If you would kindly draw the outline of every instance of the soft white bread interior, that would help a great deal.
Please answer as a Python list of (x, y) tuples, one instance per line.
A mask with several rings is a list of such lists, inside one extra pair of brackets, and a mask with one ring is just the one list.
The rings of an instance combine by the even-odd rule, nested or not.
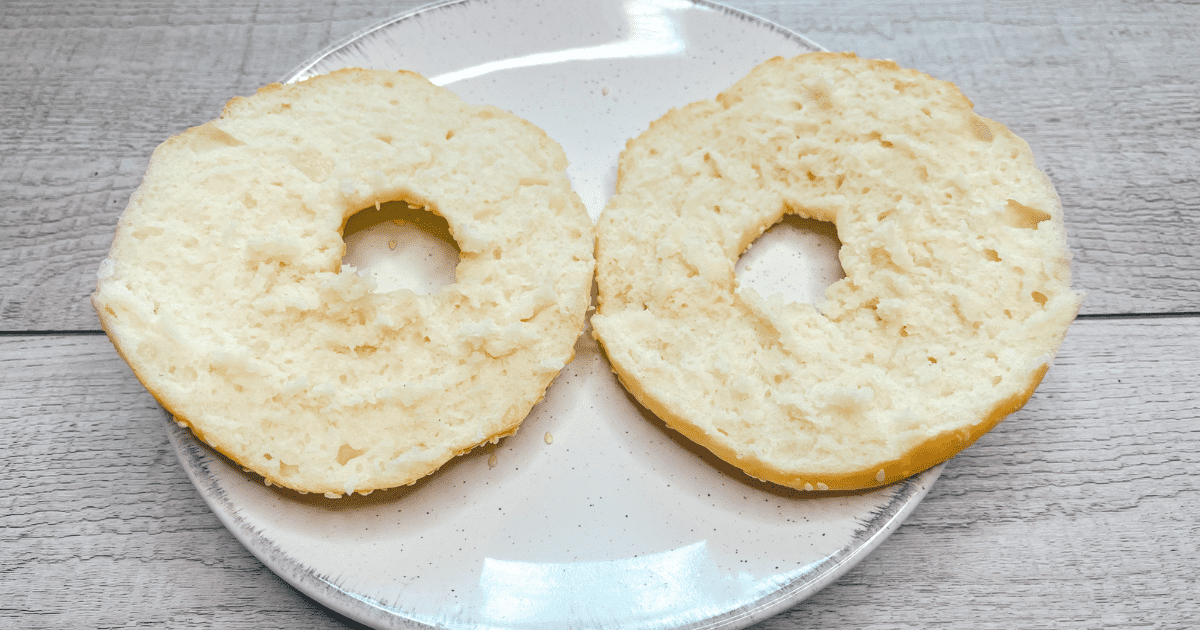
[[(890, 62), (859, 59), (852, 54), (815, 53), (790, 59), (772, 58), (715, 99), (673, 110), (628, 144), (621, 157), (617, 191), (597, 225), (597, 275), (600, 304), (592, 326), (617, 374), (638, 400), (673, 427), (755, 477), (801, 489), (857, 489), (892, 482), (948, 459), (1025, 403), (1046, 372), (1083, 297), (1072, 289), (1061, 205), (1051, 183), (1037, 167), (1028, 146), (1002, 125), (979, 116), (955, 86)], [(825, 301), (814, 306), (739, 288), (733, 267), (741, 252), (787, 212), (836, 224), (845, 277), (828, 288)]]
[[(413, 73), (350, 69), (291, 85), (268, 85), (252, 97), (232, 99), (220, 118), (171, 138), (156, 150), (143, 182), (124, 211), (92, 300), (102, 324), (139, 378), (170, 412), (210, 445), (277, 485), (334, 496), (410, 484), (456, 455), (514, 432), (572, 354), (588, 308), (593, 267), (592, 221), (568, 182), (563, 150), (537, 127), (497, 108), (471, 105)], [(344, 223), (356, 211), (397, 199), (444, 216), (461, 252), (455, 282), (430, 296), (409, 291), (375, 292), (373, 282), (342, 265)]]

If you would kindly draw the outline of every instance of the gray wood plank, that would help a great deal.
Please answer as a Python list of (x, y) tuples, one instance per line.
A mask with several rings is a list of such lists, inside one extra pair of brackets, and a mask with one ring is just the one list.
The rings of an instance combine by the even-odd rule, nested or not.
[(1200, 319), (1079, 322), (1071, 331), (1055, 366), (1029, 404), (950, 463), (928, 498), (888, 542), (837, 585), (763, 627), (775, 630), (812, 627), (1031, 628), (1196, 628), (1200, 620), (1200, 404), (1195, 395), (1200, 368)]
[(264, 569), (225, 529), (194, 490), (165, 438), (166, 414), (134, 378), (103, 335), (55, 337), (0, 338), (0, 397), (3, 456), (0, 460), (0, 628), (200, 627), (300, 627), (323, 619), (327, 627), (339, 627), (333, 618)]
[[(1078, 285), (1089, 292), (1083, 313), (1200, 312), (1200, 14), (1196, 4), (1187, 2), (1039, 2), (1010, 0), (806, 3), (777, 0), (740, 0), (730, 3), (807, 34), (832, 49), (894, 59), (959, 84), (984, 114), (1006, 123), (1029, 141), (1060, 192), (1066, 207)], [(0, 330), (93, 330), (98, 327), (87, 300), (119, 214), (139, 180), (153, 147), (170, 135), (215, 116), (229, 97), (252, 92), (336, 40), (420, 3), (412, 1), (382, 4), (360, 0), (333, 3), (235, 0), (168, 2), (145, 0), (67, 3), (26, 0), (5, 2), (0, 15), (0, 249)]]
[[(1200, 318), (1077, 321), (1052, 371), (1029, 404), (950, 463), (927, 498), (903, 526), (871, 556), (836, 583), (790, 611), (759, 625), (762, 630), (840, 627), (866, 628), (1193, 628), (1200, 617), (1200, 403), (1195, 394), (1200, 375)], [(255, 560), (217, 521), (191, 486), (166, 441), (166, 415), (138, 383), (102, 335), (51, 336), (0, 336), (0, 627), (287, 627), (338, 628), (348, 624), (287, 586)]]
[(95, 284), (95, 270), (110, 245), (117, 218), (139, 182), (154, 148), (169, 136), (218, 116), (226, 101), (270, 83), (331, 43), (422, 2), (411, 0), (390, 3), (260, 2), (239, 1), (170, 3), (132, 0), (111, 2), (58, 3), (47, 1), (5, 2), (0, 15), (0, 195), (0, 330), (95, 330), (99, 327), (87, 299)]
[(1200, 101), (1200, 6), (1193, 2), (1037, 2), (1014, 0), (963, 3), (950, 0), (844, 2), (818, 11), (806, 3), (764, 0), (743, 3), (745, 8), (810, 36), (832, 50), (852, 50), (863, 56), (888, 58), (958, 84), (981, 114), (1002, 122), (1027, 141), (1060, 193), (1066, 211), (1076, 284), (1090, 293), (1082, 313), (1200, 312)]

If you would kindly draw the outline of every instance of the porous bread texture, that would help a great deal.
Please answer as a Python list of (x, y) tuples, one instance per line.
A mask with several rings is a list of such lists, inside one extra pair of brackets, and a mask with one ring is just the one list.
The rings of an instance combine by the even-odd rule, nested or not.
[[(974, 114), (972, 105), (953, 85), (886, 61), (863, 60), (851, 54), (817, 53), (767, 61), (715, 99), (673, 110), (628, 144), (621, 156), (617, 191), (597, 223), (598, 310), (591, 325), (620, 379), (639, 401), (672, 427), (754, 477), (806, 491), (862, 489), (899, 480), (948, 459), (1025, 403), (1046, 371), (1083, 297), (1072, 288), (1060, 201), (1025, 143), (1003, 126)], [(741, 252), (786, 213), (835, 223), (842, 245), (839, 254), (845, 277), (827, 288), (826, 300), (815, 306), (739, 288), (734, 266)]]
[[(413, 73), (351, 69), (288, 85), (269, 85), (250, 98), (233, 98), (220, 118), (169, 139), (155, 151), (144, 179), (121, 217), (109, 257), (102, 264), (92, 303), (113, 343), (151, 393), (197, 436), (272, 484), (334, 496), (410, 484), (464, 451), (514, 432), (572, 354), (589, 305), (593, 265), (593, 225), (565, 175), (567, 161), (561, 148), (536, 126), (493, 107), (471, 105)], [(404, 200), (445, 217), (461, 252), (454, 283), (429, 296), (406, 290), (376, 293), (371, 280), (342, 265), (342, 226), (357, 211), (390, 200)]]

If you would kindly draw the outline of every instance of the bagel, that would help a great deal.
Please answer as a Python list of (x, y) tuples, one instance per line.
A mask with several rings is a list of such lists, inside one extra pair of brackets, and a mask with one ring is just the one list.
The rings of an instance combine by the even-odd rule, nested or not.
[[(410, 484), (459, 454), (514, 432), (572, 354), (589, 306), (593, 261), (592, 223), (565, 175), (567, 161), (561, 148), (536, 126), (493, 107), (471, 105), (414, 73), (348, 69), (290, 85), (274, 84), (229, 102), (220, 118), (173, 137), (156, 149), (143, 180), (120, 219), (109, 256), (101, 266), (93, 302), (102, 325), (138, 378), (166, 409), (209, 445), (274, 484), (333, 497)], [(398, 199), (443, 216), (461, 252), (455, 282), (430, 295), (374, 291), (374, 281), (343, 264), (342, 226), (358, 211)]]
[[(1061, 205), (1049, 179), (1038, 169), (1028, 146), (1002, 125), (974, 114), (972, 104), (951, 84), (888, 62), (861, 59), (852, 54), (816, 53), (765, 62), (718, 97), (670, 111), (627, 145), (620, 158), (617, 190), (596, 224), (599, 306), (591, 327), (619, 378), (638, 401), (679, 432), (756, 478), (803, 490), (854, 490), (894, 482), (948, 459), (1024, 404), (1044, 376), (1083, 298), (1072, 289)], [(846, 276), (828, 287), (825, 300), (814, 306), (739, 288), (734, 266), (742, 251), (787, 213), (834, 223), (842, 245), (838, 255)]]

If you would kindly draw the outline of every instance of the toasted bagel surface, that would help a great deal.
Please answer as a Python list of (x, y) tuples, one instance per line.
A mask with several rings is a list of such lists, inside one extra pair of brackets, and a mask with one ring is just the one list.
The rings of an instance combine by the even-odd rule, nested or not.
[[(1024, 404), (1045, 373), (1082, 299), (1072, 288), (1060, 201), (1047, 177), (1038, 169), (1027, 145), (999, 123), (980, 117), (955, 86), (890, 62), (859, 59), (852, 54), (815, 53), (790, 59), (772, 58), (714, 99), (673, 110), (628, 144), (621, 157), (617, 190), (597, 224), (597, 275), (601, 304), (591, 323), (617, 374), (639, 401), (685, 435), (755, 477), (800, 489), (859, 489), (896, 481), (946, 460)], [(734, 266), (741, 252), (786, 213), (835, 223), (842, 246), (839, 255), (846, 276), (828, 288), (824, 302), (812, 306), (739, 288)]]
[[(295, 84), (267, 86), (253, 96), (231, 100), (220, 118), (171, 138), (156, 150), (144, 179), (122, 217), (92, 300), (103, 326), (142, 382), (176, 418), (213, 447), (277, 485), (334, 496), (410, 484), (464, 451), (514, 432), (572, 354), (588, 308), (593, 267), (591, 221), (568, 181), (563, 150), (535, 126), (497, 108), (471, 105), (413, 73), (348, 69)], [(444, 216), (461, 252), (454, 283), (429, 296), (406, 290), (375, 292), (373, 282), (341, 264), (345, 246), (340, 233), (348, 217), (363, 209), (395, 199)]]

